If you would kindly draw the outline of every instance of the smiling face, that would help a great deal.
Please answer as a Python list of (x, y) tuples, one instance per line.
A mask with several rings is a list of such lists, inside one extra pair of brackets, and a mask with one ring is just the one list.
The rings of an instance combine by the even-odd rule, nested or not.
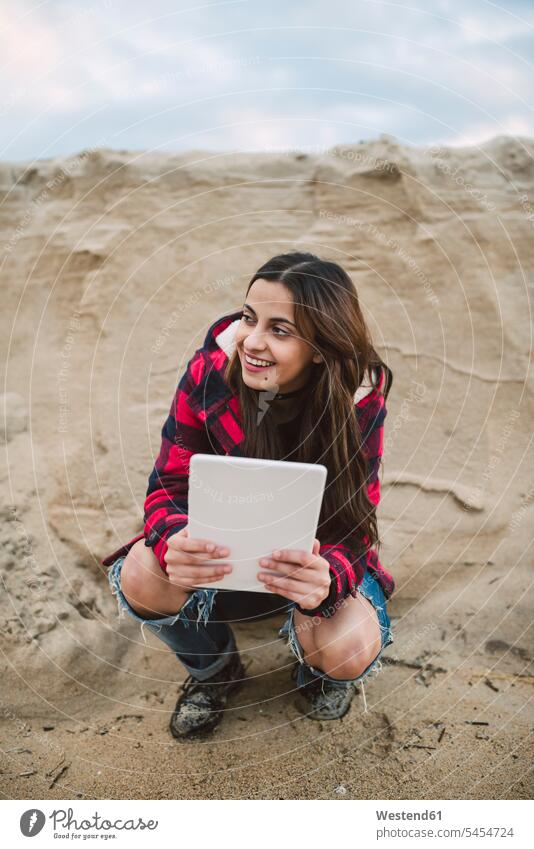
[(307, 341), (301, 338), (295, 325), (293, 296), (282, 283), (258, 279), (250, 287), (243, 310), (243, 315), (237, 329), (235, 342), (242, 369), (243, 382), (252, 389), (285, 393), (299, 389), (307, 383), (313, 363), (319, 363), (322, 358)]

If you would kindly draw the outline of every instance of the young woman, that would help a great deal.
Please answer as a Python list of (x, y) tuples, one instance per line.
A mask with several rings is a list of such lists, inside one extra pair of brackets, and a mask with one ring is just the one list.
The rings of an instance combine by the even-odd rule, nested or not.
[[(230, 622), (255, 619), (284, 611), (287, 617), (280, 633), (296, 656), (294, 675), (313, 719), (338, 719), (348, 711), (357, 684), (379, 666), (379, 657), (393, 639), (386, 603), (394, 591), (393, 577), (379, 564), (376, 510), (380, 497), (379, 468), (382, 455), (385, 401), (392, 382), (392, 373), (375, 352), (350, 276), (337, 264), (303, 252), (276, 256), (259, 269), (248, 286), (243, 309), (218, 319), (209, 329), (202, 347), (194, 353), (177, 388), (168, 417), (163, 426), (161, 448), (150, 477), (145, 504), (145, 531), (101, 562), (110, 566), (109, 581), (119, 607), (164, 640), (189, 672), (171, 718), (170, 730), (177, 739), (213, 729), (221, 720), (228, 695), (243, 683), (245, 675)], [(290, 549), (272, 553), (258, 562), (258, 576), (269, 593), (237, 592), (215, 588), (218, 581), (231, 570), (232, 552), (205, 539), (192, 539), (188, 532), (188, 462), (195, 452), (224, 454), (324, 464), (328, 473), (313, 553)], [(209, 562), (228, 557), (228, 566)], [(261, 570), (268, 566), (278, 577)]]

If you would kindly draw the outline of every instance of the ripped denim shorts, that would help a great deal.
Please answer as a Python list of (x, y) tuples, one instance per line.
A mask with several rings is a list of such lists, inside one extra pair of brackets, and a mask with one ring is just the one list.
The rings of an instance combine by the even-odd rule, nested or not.
[(300, 662), (297, 675), (297, 683), (299, 687), (304, 685), (310, 676), (328, 680), (331, 684), (345, 687), (360, 683), (371, 673), (377, 673), (381, 668), (381, 658), (384, 651), (394, 640), (391, 622), (387, 610), (387, 601), (379, 581), (371, 571), (367, 570), (362, 581), (356, 589), (372, 604), (376, 611), (381, 632), (381, 649), (375, 658), (361, 674), (356, 679), (347, 679), (333, 678), (320, 670), (304, 662), (304, 652), (297, 638), (297, 629), (294, 622), (294, 616), (295, 604), (291, 607), (287, 620), (279, 632), (279, 636), (288, 638), (288, 644)]
[[(175, 614), (154, 619), (143, 618), (129, 605), (121, 589), (120, 576), (125, 557), (121, 555), (108, 569), (108, 579), (112, 593), (116, 597), (120, 616), (127, 613), (140, 623), (142, 633), (145, 626), (173, 650), (188, 672), (199, 680), (206, 680), (225, 666), (229, 659), (228, 655), (237, 650), (233, 633), (227, 620), (232, 621), (235, 615), (251, 620), (283, 612), (287, 613), (286, 621), (277, 634), (281, 638), (287, 638), (287, 644), (298, 660), (297, 677), (297, 686), (302, 687), (312, 678), (319, 677), (341, 687), (346, 687), (363, 681), (369, 674), (378, 672), (381, 667), (380, 659), (385, 649), (394, 639), (385, 596), (382, 587), (372, 572), (367, 571), (357, 589), (376, 609), (381, 631), (381, 648), (377, 656), (356, 679), (335, 679), (304, 661), (304, 650), (299, 643), (294, 618), (296, 604), (276, 595), (267, 599), (264, 594), (252, 593), (241, 593), (211, 589), (198, 589), (192, 592), (183, 607)], [(247, 596), (247, 603), (240, 609), (240, 597)]]

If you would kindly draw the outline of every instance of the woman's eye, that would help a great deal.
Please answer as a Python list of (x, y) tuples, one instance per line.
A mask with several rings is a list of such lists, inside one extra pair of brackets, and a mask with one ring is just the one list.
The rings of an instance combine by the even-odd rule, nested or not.
[[(275, 335), (280, 336), (288, 336), (291, 334), (279, 327), (273, 327), (273, 332), (278, 331)], [(242, 318), (245, 323), (250, 323), (254, 321), (253, 317), (243, 314)]]

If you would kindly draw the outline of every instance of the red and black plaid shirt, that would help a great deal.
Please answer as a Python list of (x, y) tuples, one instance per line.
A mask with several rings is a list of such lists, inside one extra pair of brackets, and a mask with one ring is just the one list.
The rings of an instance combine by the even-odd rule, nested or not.
[[(163, 426), (161, 447), (149, 479), (144, 508), (144, 532), (101, 561), (106, 566), (125, 553), (142, 537), (153, 550), (162, 568), (166, 572), (167, 539), (188, 524), (188, 482), (190, 457), (196, 453), (213, 453), (241, 456), (240, 445), (244, 439), (238, 399), (224, 381), (223, 375), (229, 356), (215, 338), (243, 315), (240, 311), (221, 317), (209, 328), (203, 346), (194, 353), (177, 387), (168, 416)], [(328, 597), (314, 610), (297, 609), (307, 615), (332, 616), (342, 600), (350, 594), (354, 596), (367, 569), (376, 575), (388, 599), (396, 588), (393, 578), (382, 566), (374, 549), (369, 549), (359, 557), (345, 544), (320, 546), (320, 555), (330, 563), (331, 587)], [(362, 446), (368, 460), (368, 497), (374, 505), (378, 505), (380, 498), (379, 470), (383, 449), (386, 408), (382, 391), (386, 374), (381, 370), (379, 387), (372, 389), (354, 404), (362, 436)]]

